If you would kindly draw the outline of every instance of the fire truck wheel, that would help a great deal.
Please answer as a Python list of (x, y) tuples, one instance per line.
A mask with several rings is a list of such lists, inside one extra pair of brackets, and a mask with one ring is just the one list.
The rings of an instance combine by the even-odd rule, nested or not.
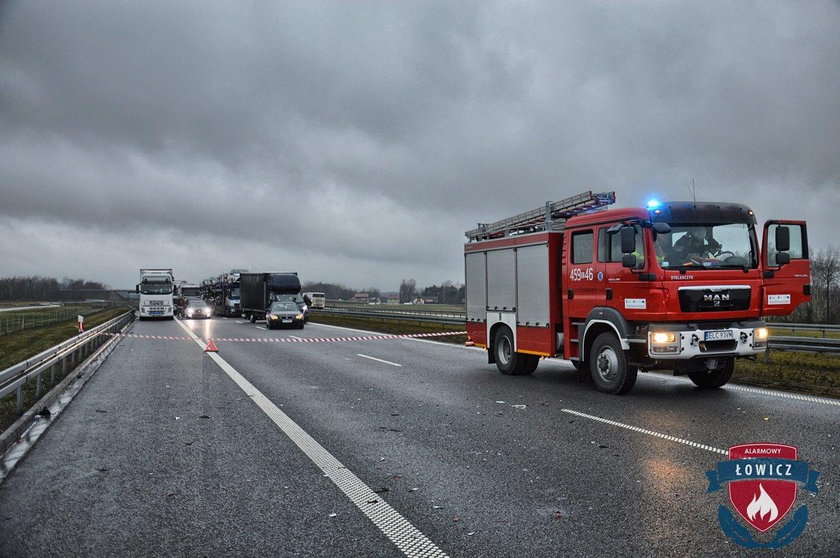
[(722, 369), (714, 370), (708, 370), (689, 373), (689, 377), (694, 384), (701, 388), (718, 388), (726, 384), (732, 377), (734, 370), (734, 358), (728, 358)]
[(499, 328), (495, 335), (494, 350), (496, 364), (502, 374), (509, 375), (521, 375), (526, 366), (526, 357), (529, 356), (514, 352), (513, 348), (514, 346), (512, 333), (509, 328), (503, 326)]
[(619, 340), (611, 333), (602, 333), (597, 337), (592, 345), (588, 360), (593, 381), (599, 391), (614, 394), (623, 394), (628, 392), (634, 385), (637, 375), (637, 367), (627, 365), (626, 355), (621, 347)]
[(536, 370), (540, 361), (540, 357), (536, 355), (520, 355), (522, 356), (526, 356), (525, 365), (520, 373), (522, 375), (528, 375), (533, 374)]

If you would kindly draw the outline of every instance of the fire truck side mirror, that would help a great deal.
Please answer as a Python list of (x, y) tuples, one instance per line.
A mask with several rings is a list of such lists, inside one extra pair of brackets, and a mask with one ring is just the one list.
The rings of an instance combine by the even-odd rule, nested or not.
[(785, 252), (778, 252), (776, 255), (776, 264), (779, 266), (785, 265), (790, 263), (790, 257), (789, 253)]
[(790, 248), (790, 232), (788, 227), (784, 226), (777, 226), (775, 232), (775, 240), (776, 250), (779, 252), (788, 252)]
[(136, 286), (136, 293), (140, 294), (140, 286), (138, 283)]
[(621, 240), (621, 250), (623, 254), (632, 254), (636, 248), (636, 229), (632, 226), (625, 226), (620, 230)]

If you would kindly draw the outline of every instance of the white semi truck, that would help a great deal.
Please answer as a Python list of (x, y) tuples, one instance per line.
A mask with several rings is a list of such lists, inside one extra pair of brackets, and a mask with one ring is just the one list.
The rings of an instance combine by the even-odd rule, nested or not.
[(140, 282), (136, 287), (136, 292), (140, 294), (139, 305), (139, 319), (156, 318), (174, 319), (174, 303), (173, 299), (174, 277), (171, 268), (156, 268), (152, 269), (140, 268)]

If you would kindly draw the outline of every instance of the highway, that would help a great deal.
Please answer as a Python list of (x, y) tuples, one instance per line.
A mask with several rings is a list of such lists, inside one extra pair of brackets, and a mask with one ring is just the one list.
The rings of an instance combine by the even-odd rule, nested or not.
[[(796, 507), (807, 503), (810, 520), (802, 536), (776, 554), (787, 556), (837, 556), (840, 545), (840, 473), (837, 469), (840, 401), (728, 385), (716, 391), (697, 390), (688, 379), (641, 373), (631, 394), (619, 397), (599, 393), (589, 384), (579, 382), (569, 362), (544, 360), (533, 377), (503, 377), (478, 349), (418, 339), (328, 341), (367, 333), (310, 323), (304, 330), (273, 330), (241, 320), (217, 318), (203, 321), (137, 322), (131, 333), (161, 338), (126, 337), (0, 487), (0, 556), (439, 556), (488, 557), (519, 556), (751, 556), (725, 536), (717, 522), (718, 507), (727, 503), (726, 490), (707, 494), (707, 476), (732, 445), (760, 441), (796, 445), (800, 458), (821, 474), (815, 496), (800, 486)], [(219, 354), (209, 354), (186, 331), (203, 338), (250, 340), (217, 342)], [(265, 342), (284, 337), (294, 342)]]

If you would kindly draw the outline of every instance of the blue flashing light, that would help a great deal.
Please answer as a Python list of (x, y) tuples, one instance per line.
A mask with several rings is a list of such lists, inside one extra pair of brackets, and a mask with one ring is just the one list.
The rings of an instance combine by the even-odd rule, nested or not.
[(658, 208), (661, 206), (661, 202), (655, 199), (652, 199), (648, 201), (647, 205), (647, 209), (649, 210), (653, 210)]

